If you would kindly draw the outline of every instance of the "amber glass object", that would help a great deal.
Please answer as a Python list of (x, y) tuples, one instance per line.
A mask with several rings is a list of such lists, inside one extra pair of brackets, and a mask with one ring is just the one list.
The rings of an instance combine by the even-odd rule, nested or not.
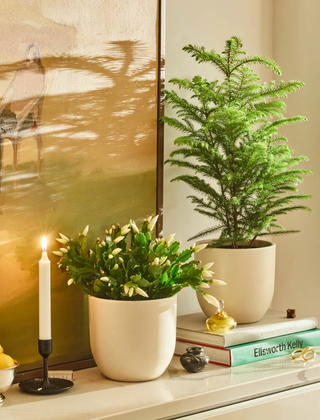
[(219, 302), (219, 306), (218, 310), (214, 315), (207, 319), (206, 324), (207, 329), (211, 333), (220, 334), (225, 333), (235, 328), (236, 328), (237, 324), (235, 320), (224, 311), (224, 302), (225, 301), (221, 300)]

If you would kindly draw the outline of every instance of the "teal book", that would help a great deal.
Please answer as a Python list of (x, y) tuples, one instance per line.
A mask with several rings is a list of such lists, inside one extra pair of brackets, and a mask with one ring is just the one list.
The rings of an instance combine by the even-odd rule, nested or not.
[(204, 351), (208, 356), (211, 363), (219, 364), (231, 367), (268, 359), (289, 354), (294, 350), (298, 348), (303, 348), (307, 346), (320, 346), (320, 329), (316, 328), (316, 329), (289, 334), (258, 341), (242, 344), (224, 348), (211, 346), (178, 339), (176, 341), (175, 355), (179, 356), (186, 352), (186, 347), (199, 346), (204, 347)]

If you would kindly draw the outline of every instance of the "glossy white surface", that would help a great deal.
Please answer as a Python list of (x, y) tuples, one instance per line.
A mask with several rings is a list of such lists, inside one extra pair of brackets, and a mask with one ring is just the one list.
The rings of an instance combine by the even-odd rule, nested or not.
[[(247, 400), (251, 400), (253, 396), (260, 396), (306, 384), (310, 384), (320, 380), (320, 359), (306, 363), (292, 361), (289, 356), (282, 357), (232, 368), (228, 368), (210, 365), (201, 373), (193, 374), (187, 373), (181, 366), (178, 358), (174, 357), (167, 371), (158, 380), (140, 383), (127, 383), (115, 382), (105, 379), (97, 368), (75, 372), (75, 386), (65, 393), (55, 396), (42, 397), (22, 393), (16, 384), (6, 393), (6, 399), (0, 410), (0, 420), (50, 420), (54, 419), (71, 420), (100, 420), (104, 419), (125, 420), (154, 420), (172, 418), (215, 408), (228, 406), (232, 403)], [(300, 389), (306, 391), (308, 386)], [(235, 408), (241, 406), (236, 403)]]
[(246, 402), (228, 406), (220, 409), (212, 410), (202, 413), (180, 418), (180, 420), (258, 420), (269, 420), (273, 418), (284, 420), (298, 420), (310, 418), (320, 419), (320, 383), (303, 387), (269, 396), (251, 400)]

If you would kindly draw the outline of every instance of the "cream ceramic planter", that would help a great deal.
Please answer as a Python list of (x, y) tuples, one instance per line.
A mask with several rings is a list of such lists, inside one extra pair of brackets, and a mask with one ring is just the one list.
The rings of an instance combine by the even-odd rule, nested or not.
[(154, 379), (162, 375), (168, 366), (174, 354), (176, 336), (177, 296), (163, 299), (139, 301), (118, 301), (101, 299), (89, 296), (89, 309), (90, 341), (91, 349), (94, 359), (102, 373), (110, 379), (121, 381), (145, 381)]
[[(214, 266), (211, 269), (215, 272), (214, 278), (225, 281), (227, 286), (217, 286), (211, 285), (210, 289), (204, 290), (219, 299), (223, 299), (225, 303), (225, 311), (239, 323), (251, 323), (256, 322), (261, 319), (268, 309), (271, 303), (274, 291), (275, 275), (275, 255), (276, 247), (274, 243), (260, 240), (256, 240), (254, 244), (257, 248), (243, 249), (215, 248), (202, 250), (197, 255), (197, 259), (199, 259), (203, 265), (209, 262), (214, 262)], [(215, 308), (211, 305), (198, 293), (198, 301), (204, 313), (209, 317), (215, 312)]]

